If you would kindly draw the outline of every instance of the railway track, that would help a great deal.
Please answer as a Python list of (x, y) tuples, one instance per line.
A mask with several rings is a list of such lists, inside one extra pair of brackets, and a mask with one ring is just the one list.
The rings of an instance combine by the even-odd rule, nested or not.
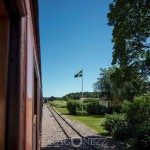
[(51, 107), (47, 105), (48, 108), (51, 113), (55, 119), (57, 123), (58, 123), (60, 127), (68, 139), (70, 139), (70, 142), (73, 147), (79, 150), (80, 149), (94, 150), (98, 150), (99, 149), (95, 146), (88, 143), (90, 142), (80, 133), (67, 121), (56, 111)]

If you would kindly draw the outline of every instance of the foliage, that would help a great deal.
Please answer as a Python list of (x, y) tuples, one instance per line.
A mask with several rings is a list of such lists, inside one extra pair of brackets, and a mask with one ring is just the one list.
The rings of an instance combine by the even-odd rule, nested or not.
[(61, 98), (65, 101), (67, 101), (72, 99), (67, 96), (65, 96)]
[(94, 98), (87, 98), (89, 99), (85, 99), (83, 102), (83, 103), (87, 103), (95, 101), (98, 101), (98, 99)]
[(51, 104), (49, 105), (60, 108), (65, 108), (67, 103), (65, 102), (67, 101), (59, 100), (55, 100), (49, 103)]
[(140, 94), (144, 93), (147, 89), (147, 78), (140, 75), (133, 71), (135, 70), (130, 67), (126, 67), (128, 68), (125, 72), (120, 69), (120, 68), (113, 66), (114, 67), (110, 67), (107, 69), (100, 69), (100, 76), (97, 80), (97, 81), (93, 86), (95, 91), (98, 92), (98, 91), (101, 92), (101, 95), (106, 96), (111, 100), (113, 97), (114, 96), (118, 97), (121, 100), (127, 99), (128, 100), (133, 100), (134, 96), (140, 95)]
[(138, 129), (136, 138), (135, 143), (136, 147), (139, 149), (145, 150), (149, 150), (150, 148), (150, 122), (147, 122), (147, 121), (141, 125)]
[(134, 71), (135, 70), (131, 67), (125, 67), (126, 71), (122, 71), (122, 69), (114, 66), (112, 67), (107, 68), (109, 69), (100, 69), (100, 76), (97, 80), (97, 82), (93, 84), (94, 91), (99, 92), (101, 92), (101, 96), (107, 96), (110, 100), (115, 96), (119, 98), (121, 99), (119, 100), (125, 100), (125, 99), (133, 101), (134, 96), (138, 96), (146, 92), (148, 87), (148, 78)]
[(107, 107), (103, 106), (99, 104), (98, 106), (97, 104), (97, 114), (100, 115), (105, 115), (107, 112)]
[(78, 101), (72, 100), (68, 100), (67, 103), (66, 107), (71, 115), (76, 115), (76, 111), (79, 105)]
[(99, 102), (95, 100), (96, 101), (92, 101), (88, 103), (87, 104), (86, 111), (90, 114), (88, 115), (93, 115), (97, 114), (97, 107), (99, 104)]
[(116, 86), (120, 91), (120, 95), (126, 99), (133, 100), (133, 97), (145, 93), (148, 88), (148, 80), (147, 78), (149, 74), (150, 76), (150, 45), (149, 41), (150, 33), (150, 25), (149, 27), (150, 19), (150, 1), (148, 0), (134, 0), (114, 0), (114, 2), (110, 4), (109, 8), (110, 12), (107, 14), (108, 20), (108, 25), (110, 26), (114, 26), (113, 33), (112, 32), (113, 37), (112, 41), (114, 44), (113, 59), (112, 64), (117, 66), (116, 69), (115, 73), (113, 73), (112, 78), (111, 76), (112, 80), (116, 85)]
[(113, 137), (115, 137), (117, 139), (122, 141), (127, 140), (130, 138), (130, 132), (128, 123), (125, 117), (125, 116), (121, 117), (117, 120), (117, 122), (114, 126)]
[(77, 108), (77, 110), (82, 111), (84, 110), (85, 112), (87, 104), (82, 102), (79, 102), (79, 104)]
[(148, 81), (147, 77), (144, 76), (139, 73), (137, 69), (135, 70), (131, 67), (133, 66), (128, 66), (125, 68), (121, 68), (115, 67), (115, 72), (112, 73), (110, 78), (113, 83), (115, 88), (116, 88), (116, 92), (115, 92), (117, 96), (124, 100), (125, 99), (133, 101), (134, 96), (138, 96), (146, 92), (148, 87)]
[(150, 94), (145, 94), (145, 95), (137, 97), (134, 98), (132, 102), (126, 101), (124, 101), (122, 108), (123, 114), (120, 114), (106, 115), (106, 121), (104, 122), (104, 126), (106, 130), (108, 130), (110, 134), (114, 136), (116, 139), (123, 140), (127, 140), (131, 139), (132, 143), (136, 149), (149, 149), (150, 147)]
[[(77, 92), (75, 93), (70, 93), (62, 97), (62, 99), (66, 100), (64, 99), (69, 98), (76, 100), (79, 100), (81, 98), (82, 94), (82, 92)], [(95, 92), (83, 92), (83, 96), (87, 98), (91, 98), (100, 97), (101, 95), (101, 93)]]
[(117, 106), (112, 106), (107, 108), (107, 113), (109, 114), (113, 114), (114, 112), (119, 113), (123, 112), (122, 111), (122, 106), (120, 105), (115, 105)]
[(89, 102), (88, 102), (86, 106), (86, 111), (87, 111), (89, 115), (105, 115), (103, 114), (107, 113), (107, 108), (104, 106), (100, 105), (98, 100), (93, 100)]
[(114, 94), (114, 90), (115, 88), (112, 81), (111, 82), (111, 78), (110, 78), (112, 73), (115, 71), (114, 67), (109, 67), (111, 68), (105, 69), (100, 68), (100, 77), (98, 78), (96, 83), (94, 83), (93, 88), (94, 86), (94, 91), (98, 92), (98, 91), (102, 93), (104, 95), (106, 95), (110, 100), (111, 98)]
[(137, 132), (140, 127), (143, 123), (148, 122), (146, 121), (150, 122), (150, 96), (148, 95), (143, 95), (145, 96), (135, 97), (132, 103), (130, 102), (125, 102), (124, 106), (123, 107), (123, 111), (125, 112), (127, 120), (129, 123), (130, 127), (132, 131), (132, 137), (133, 137), (137, 136)]
[(105, 115), (106, 120), (105, 121), (103, 125), (104, 127), (109, 133), (111, 136), (113, 134), (114, 130), (116, 124), (123, 121), (124, 120), (124, 116), (121, 114), (113, 113), (112, 115), (108, 114)]
[(110, 26), (114, 26), (113, 33), (113, 37), (112, 41), (114, 42), (113, 63), (113, 64), (117, 63), (121, 67), (125, 67), (131, 65), (137, 67), (145, 67), (142, 69), (147, 69), (143, 71), (148, 71), (148, 69), (146, 63), (150, 58), (149, 59), (150, 53), (149, 54), (150, 45), (148, 39), (150, 35), (150, 28), (149, 24), (150, 20), (150, 3), (149, 1), (146, 5), (145, 0), (123, 0), (125, 1), (119, 0), (114, 0), (114, 2), (110, 4), (109, 8), (110, 12), (107, 14), (108, 20), (108, 25)]

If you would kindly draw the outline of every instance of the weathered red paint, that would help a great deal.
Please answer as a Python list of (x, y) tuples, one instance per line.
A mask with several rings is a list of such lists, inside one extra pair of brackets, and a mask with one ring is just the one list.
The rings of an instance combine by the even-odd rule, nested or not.
[[(7, 56), (3, 58), (5, 59), (0, 59), (0, 68), (4, 63), (3, 71), (3, 75), (0, 71), (0, 80), (2, 80), (4, 76), (3, 85), (2, 87), (0, 83), (0, 90), (3, 88), (2, 92), (0, 91), (0, 109), (0, 126), (0, 133), (7, 137), (7, 141), (0, 137), (0, 149), (3, 150), (6, 148), (10, 150), (12, 146), (8, 146), (9, 141), (13, 146), (13, 149), (18, 150), (34, 150), (33, 149), (40, 150), (40, 130), (41, 96), (42, 92), (41, 85), (41, 68), (39, 43), (38, 22), (37, 18), (38, 18), (37, 9), (38, 11), (37, 5), (37, 1), (32, 2), (32, 0), (11, 0), (11, 2), (4, 3), (5, 0), (0, 0), (0, 28), (2, 24), (1, 19), (6, 17), (7, 21), (6, 26), (7, 30), (3, 33), (5, 41), (0, 46), (0, 52), (3, 48), (2, 54), (4, 54)], [(11, 53), (13, 52), (12, 49), (16, 49), (14, 43), (16, 39), (9, 41), (9, 34), (10, 36), (9, 27), (9, 21), (14, 17), (20, 20), (20, 27), (14, 31), (12, 31), (14, 35), (16, 31), (20, 33), (20, 39), (18, 36), (19, 42), (19, 49), (16, 44), (16, 46), (19, 53), (19, 59), (17, 58), (19, 64), (16, 63), (16, 67), (20, 69), (19, 70), (17, 76), (19, 76), (17, 83), (18, 83), (17, 88), (20, 87), (19, 90), (14, 89), (10, 87), (8, 88), (11, 94), (14, 90), (17, 95), (17, 106), (12, 108), (9, 106), (10, 109), (8, 115), (10, 114), (11, 118), (10, 122), (8, 118), (6, 118), (8, 110), (6, 109), (7, 99), (9, 96), (7, 92), (7, 73), (8, 66), (7, 68), (8, 61), (9, 45), (8, 40), (12, 46)], [(10, 129), (7, 135), (5, 129), (7, 130), (7, 126), (5, 125), (5, 121), (10, 123), (8, 125), (13, 127), (17, 132), (15, 136), (13, 136), (18, 138), (14, 140), (15, 144), (11, 142), (11, 138), (13, 133)], [(20, 114), (15, 113), (16, 120), (13, 120), (13, 108), (18, 108), (17, 112)], [(35, 76), (34, 75), (36, 69), (37, 87), (34, 86), (34, 80)], [(13, 98), (11, 98), (11, 102), (12, 106), (15, 106), (15, 102)], [(34, 98), (35, 91), (37, 91), (37, 99)], [(13, 68), (11, 65), (11, 70), (8, 71), (12, 74)], [(37, 110), (36, 114), (33, 113), (36, 108)], [(16, 128), (15, 125), (16, 124), (19, 129)], [(11, 80), (14, 79), (9, 76)], [(0, 35), (1, 33), (1, 27), (0, 29)], [(37, 106), (35, 102), (35, 101), (37, 101)], [(36, 130), (34, 129), (36, 125)], [(6, 51), (6, 54), (3, 52)], [(15, 74), (12, 75), (15, 77)], [(11, 135), (9, 138), (9, 134)], [(14, 67), (15, 69), (15, 62)], [(7, 8), (7, 10), (4, 9)]]

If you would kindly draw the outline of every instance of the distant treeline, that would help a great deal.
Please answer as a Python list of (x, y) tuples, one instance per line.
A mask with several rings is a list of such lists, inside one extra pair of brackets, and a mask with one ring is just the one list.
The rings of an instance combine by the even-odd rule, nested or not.
[[(70, 93), (62, 97), (62, 99), (70, 98), (76, 100), (80, 99), (82, 96), (82, 92), (77, 92), (75, 93)], [(83, 95), (84, 98), (98, 98), (102, 96), (103, 95), (99, 92), (84, 92)]]

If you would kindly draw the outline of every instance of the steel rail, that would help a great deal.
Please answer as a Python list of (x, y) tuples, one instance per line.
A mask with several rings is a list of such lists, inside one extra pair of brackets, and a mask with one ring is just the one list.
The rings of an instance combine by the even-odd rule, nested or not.
[[(72, 128), (72, 130), (76, 132), (81, 138), (84, 138), (84, 136), (79, 132), (69, 123), (54, 109), (53, 110), (52, 106), (50, 110), (50, 107), (47, 105), (48, 108), (53, 115), (55, 119), (58, 123), (59, 125), (62, 129), (68, 138), (71, 138), (69, 136), (60, 123), (54, 114), (51, 110), (52, 109), (67, 125), (68, 123), (68, 126)], [(90, 146), (95, 150), (99, 150), (93, 145), (88, 145)], [(89, 144), (88, 141), (84, 140), (87, 144)]]
[(47, 106), (49, 110), (50, 111), (57, 122), (58, 124), (65, 134), (67, 138), (71, 138), (69, 136), (60, 123), (56, 117), (50, 109), (49, 106)]

